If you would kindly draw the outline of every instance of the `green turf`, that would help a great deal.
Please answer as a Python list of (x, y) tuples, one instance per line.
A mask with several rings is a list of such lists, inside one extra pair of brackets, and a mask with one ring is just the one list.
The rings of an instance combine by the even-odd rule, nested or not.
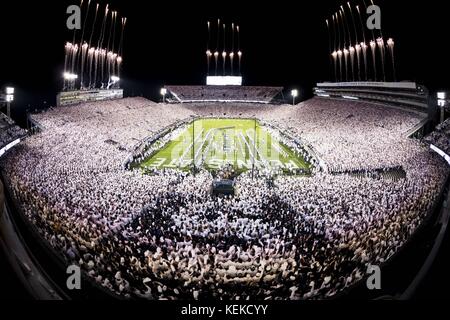
[(187, 126), (179, 135), (174, 137), (165, 147), (155, 153), (140, 164), (141, 169), (159, 168), (176, 168), (189, 171), (193, 166), (193, 158), (195, 158), (196, 167), (202, 166), (210, 170), (218, 169), (224, 165), (231, 164), (239, 173), (252, 169), (253, 165), (257, 168), (280, 168), (284, 170), (295, 169), (302, 169), (307, 171), (310, 167), (303, 157), (299, 156), (280, 142), (255, 120), (241, 119), (200, 119)]

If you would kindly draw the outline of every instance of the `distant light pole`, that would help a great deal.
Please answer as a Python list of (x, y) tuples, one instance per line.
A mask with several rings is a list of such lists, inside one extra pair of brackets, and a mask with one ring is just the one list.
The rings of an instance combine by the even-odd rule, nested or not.
[(68, 90), (74, 90), (75, 81), (78, 79), (78, 75), (71, 73), (65, 72), (63, 75), (64, 80), (66, 80), (67, 81), (69, 85), (68, 86)]
[(162, 94), (163, 100), (163, 104), (165, 104), (165, 98), (167, 94), (167, 90), (166, 88), (162, 88), (160, 92), (161, 96)]
[(438, 105), (441, 109), (440, 112), (440, 123), (444, 122), (445, 118), (445, 108), (447, 105), (447, 93), (445, 92), (439, 92), (437, 93)]
[(7, 106), (7, 115), (10, 119), (11, 117), (11, 102), (15, 101), (14, 100), (14, 96), (15, 90), (13, 87), (6, 87), (6, 96), (5, 98)]
[(298, 97), (299, 93), (297, 89), (295, 89), (291, 91), (291, 93), (293, 100), (293, 105), (295, 105), (295, 99)]
[(108, 84), (107, 90), (108, 88), (109, 90), (112, 86), (114, 88), (116, 84), (120, 81), (120, 78), (117, 76), (111, 76), (111, 80)]

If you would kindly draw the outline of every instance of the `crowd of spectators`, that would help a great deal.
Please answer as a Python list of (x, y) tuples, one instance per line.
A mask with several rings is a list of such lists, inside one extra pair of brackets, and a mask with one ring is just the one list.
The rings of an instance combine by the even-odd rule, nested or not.
[(435, 131), (425, 138), (426, 142), (435, 146), (444, 152), (448, 155), (450, 155), (450, 119), (448, 119), (448, 120), (440, 124), (436, 127)]
[[(315, 98), (295, 106), (204, 104), (156, 104), (140, 97), (113, 101), (88, 103), (75, 107), (64, 107), (36, 115), (36, 121), (46, 127), (44, 131), (27, 139), (0, 161), (1, 171), (21, 209), (41, 234), (68, 263), (80, 265), (93, 281), (125, 297), (156, 299), (208, 298), (242, 300), (251, 299), (313, 299), (331, 297), (363, 278), (369, 264), (381, 264), (389, 260), (421, 225), (437, 199), (449, 172), (443, 161), (419, 141), (406, 138), (404, 132), (421, 120), (414, 114), (359, 102), (334, 101)], [(178, 121), (201, 116), (255, 117), (287, 132), (314, 148), (326, 168), (309, 176), (273, 176), (267, 172), (243, 173), (235, 179), (235, 197), (215, 197), (209, 191), (215, 178), (204, 169), (196, 174), (177, 170), (156, 170), (150, 175), (137, 170), (125, 170), (123, 163), (141, 142)], [(386, 179), (382, 176), (354, 176), (349, 172), (381, 170), (400, 166), (407, 173), (404, 179)]]

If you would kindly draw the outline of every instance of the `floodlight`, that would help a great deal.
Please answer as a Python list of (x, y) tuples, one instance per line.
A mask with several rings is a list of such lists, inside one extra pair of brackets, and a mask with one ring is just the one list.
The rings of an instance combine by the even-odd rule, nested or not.
[(78, 75), (70, 73), (67, 73), (67, 72), (63, 74), (65, 80), (67, 80), (72, 81), (77, 79), (78, 77)]
[(14, 95), (15, 91), (16, 90), (12, 87), (6, 87), (6, 94), (9, 95)]
[(299, 95), (299, 91), (297, 89), (293, 89), (291, 92), (292, 97), (293, 99), (292, 104), (295, 105), (295, 100), (298, 96)]

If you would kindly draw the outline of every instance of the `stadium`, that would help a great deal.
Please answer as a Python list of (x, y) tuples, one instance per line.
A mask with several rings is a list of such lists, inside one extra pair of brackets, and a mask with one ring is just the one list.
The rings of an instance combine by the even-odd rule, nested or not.
[[(101, 298), (165, 300), (318, 300), (350, 297), (408, 299), (423, 280), (442, 245), (448, 222), (450, 133), (446, 95), (438, 95), (440, 107), (426, 87), (413, 81), (396, 82), (395, 65), (385, 62), (393, 52), (393, 39), (377, 38), (382, 59), (371, 65), (370, 49), (364, 59), (369, 63), (364, 67), (361, 49), (337, 50), (342, 13), (356, 14), (356, 1), (332, 17), (330, 77), (337, 81), (315, 83), (311, 98), (297, 99), (298, 91), (279, 87), (242, 85), (241, 59), (246, 53), (237, 41), (240, 29), (233, 26), (227, 41), (222, 69), (222, 53), (215, 55), (213, 23), (208, 22), (207, 78), (213, 85), (163, 85), (160, 100), (124, 94), (119, 81), (123, 50), (117, 34), (117, 47), (97, 72), (95, 51), (79, 40), (81, 51), (74, 50), (74, 44), (66, 45), (64, 84), (54, 107), (27, 114), (26, 129), (12, 120), (9, 109), (0, 118), (0, 167), (4, 192), (4, 210), (1, 216), (1, 239), (12, 268), (33, 297), (40, 299), (92, 299)], [(81, 269), (83, 290), (69, 290), (66, 270), (71, 265)], [(383, 273), (383, 289), (371, 290), (365, 288), (373, 266)], [(343, 42), (371, 35), (356, 27)], [(117, 11), (115, 17), (124, 30), (127, 19), (117, 19)], [(80, 66), (70, 66), (70, 60), (76, 61), (79, 53)], [(69, 77), (72, 68), (79, 77)]]

